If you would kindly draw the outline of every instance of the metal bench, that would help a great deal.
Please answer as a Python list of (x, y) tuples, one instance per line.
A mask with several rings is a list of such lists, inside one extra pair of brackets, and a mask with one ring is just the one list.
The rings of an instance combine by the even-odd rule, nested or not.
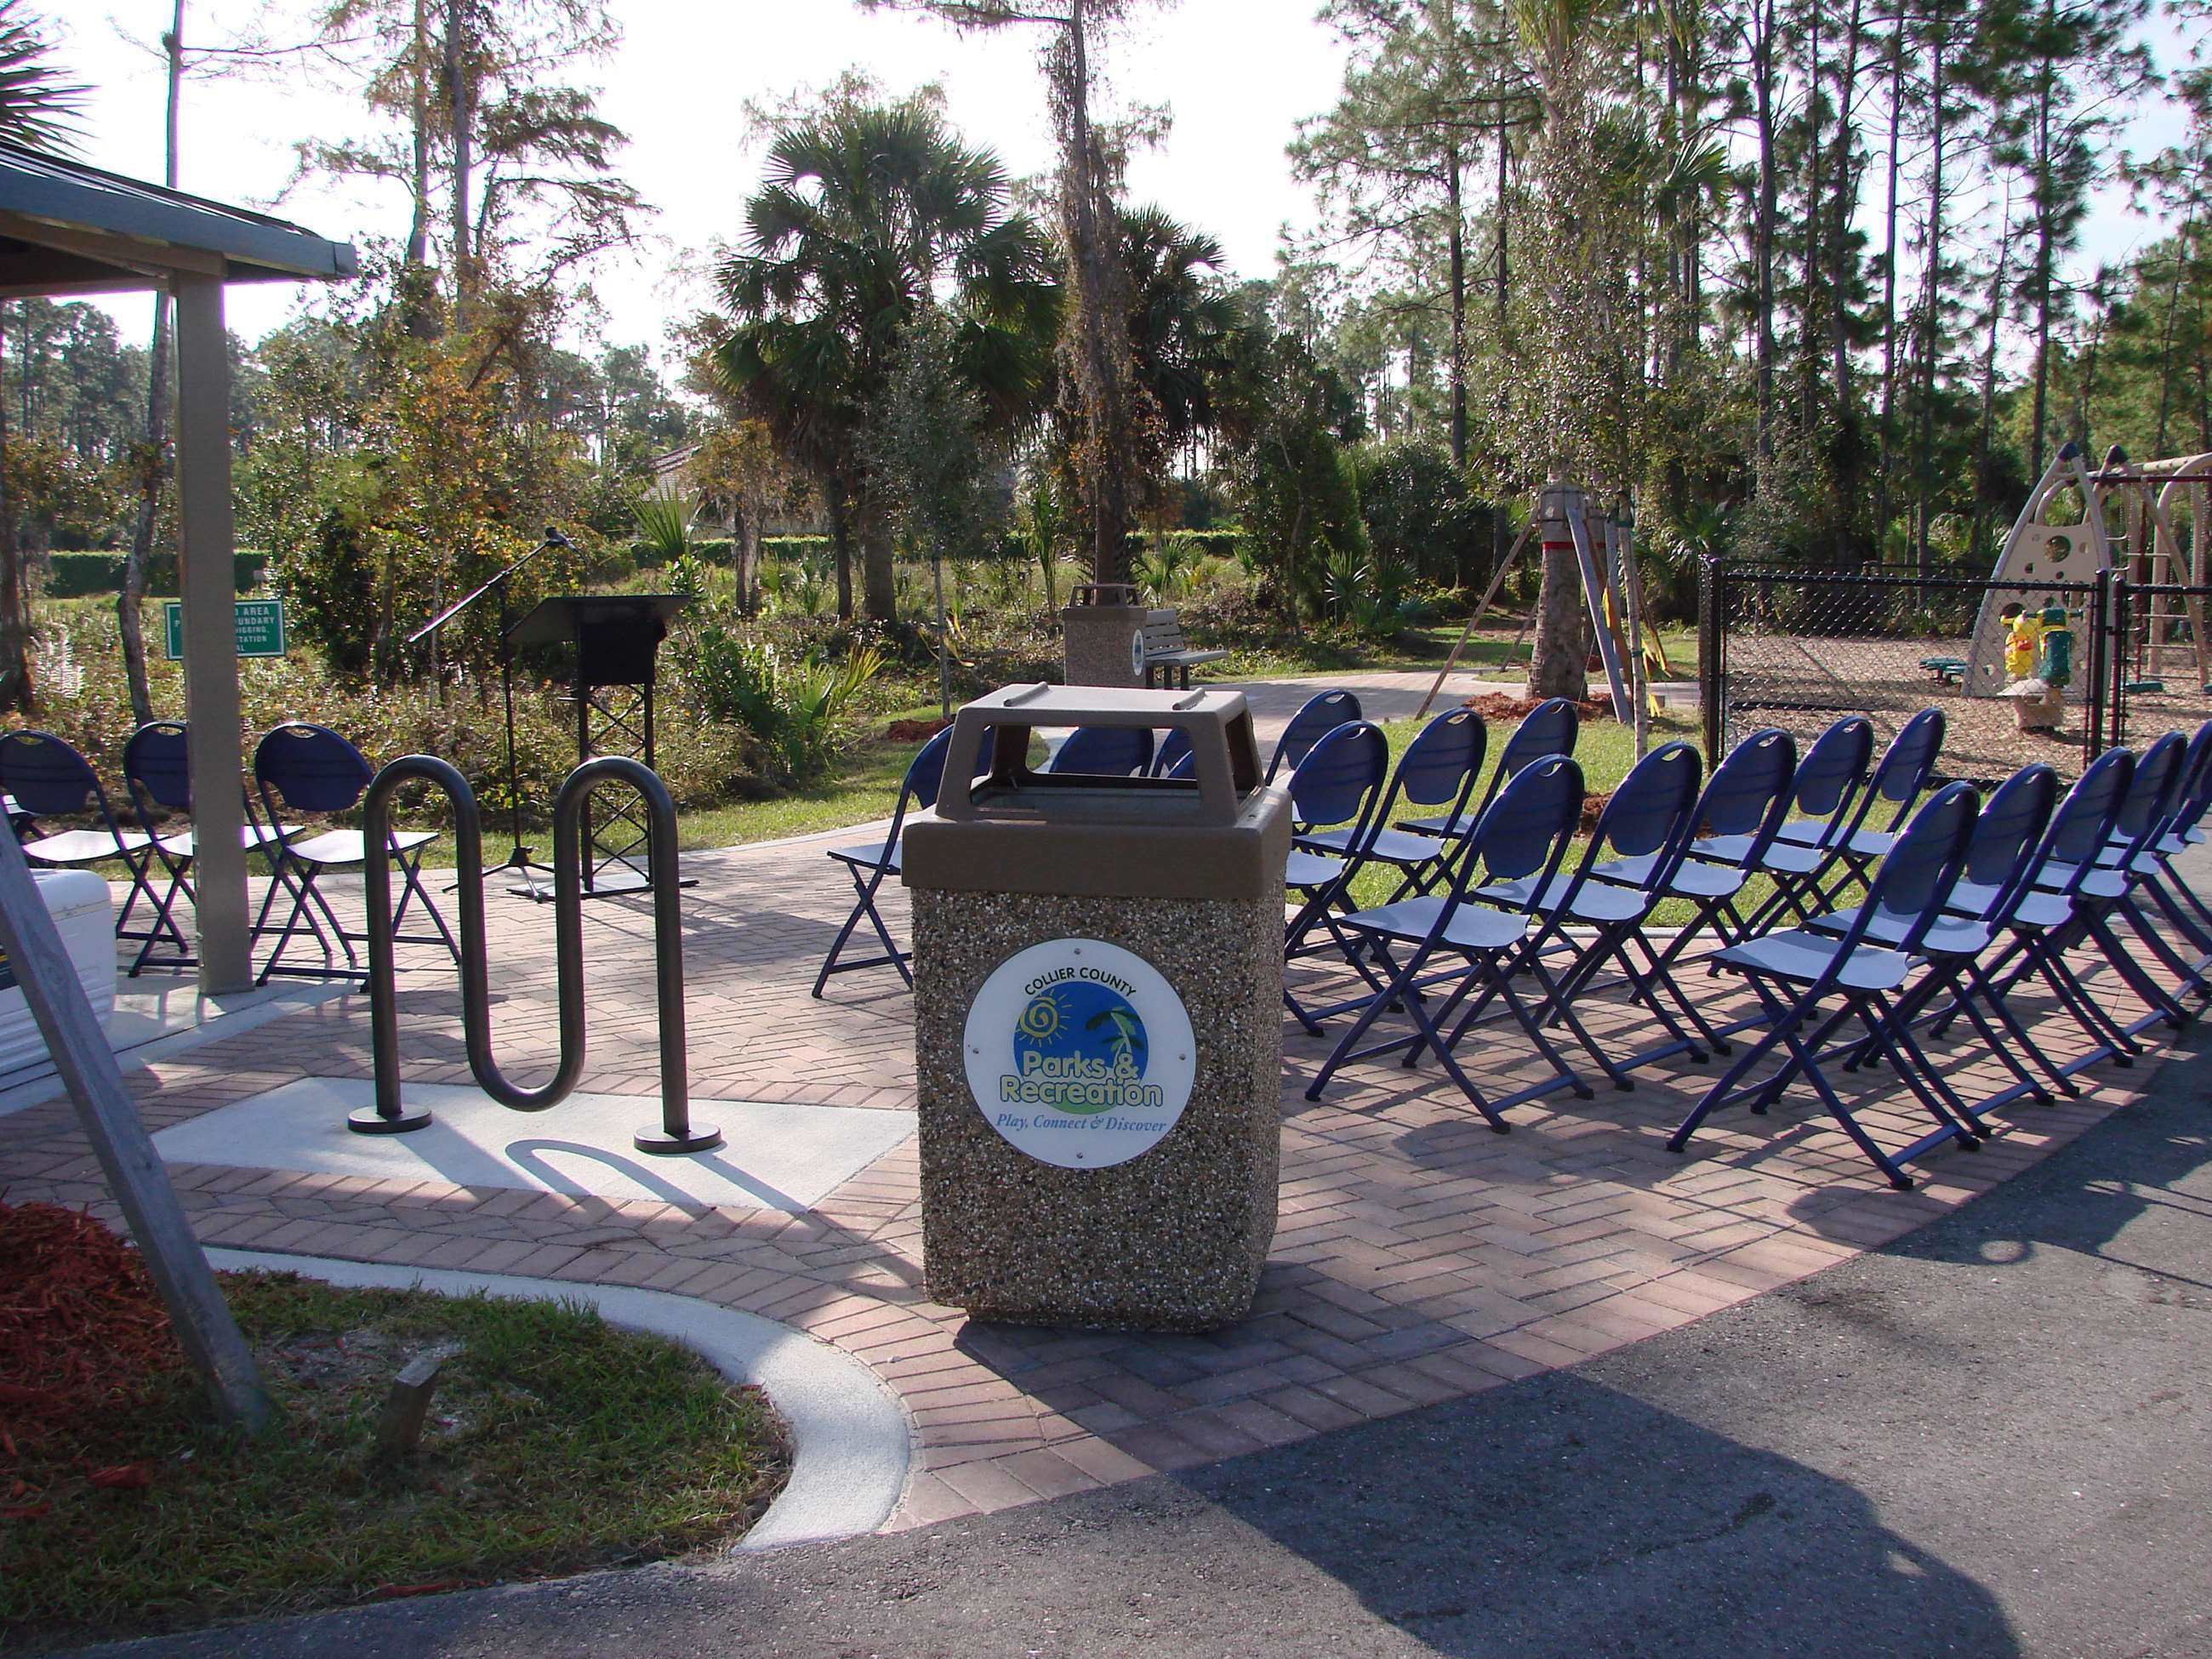
[(1171, 609), (1151, 611), (1143, 629), (1143, 680), (1147, 690), (1155, 686), (1156, 672), (1165, 689), (1188, 689), (1192, 667), (1223, 659), (1229, 654), (1221, 649), (1199, 650), (1188, 647), (1177, 612)]

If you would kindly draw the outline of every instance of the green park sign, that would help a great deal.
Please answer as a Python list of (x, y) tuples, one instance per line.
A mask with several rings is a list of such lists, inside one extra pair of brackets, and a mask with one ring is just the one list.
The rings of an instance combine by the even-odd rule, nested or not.
[[(286, 636), (282, 599), (240, 599), (234, 602), (237, 654), (241, 657), (283, 657), (286, 652)], [(166, 630), (166, 655), (169, 660), (180, 660), (183, 652), (182, 604), (172, 600), (165, 605)]]

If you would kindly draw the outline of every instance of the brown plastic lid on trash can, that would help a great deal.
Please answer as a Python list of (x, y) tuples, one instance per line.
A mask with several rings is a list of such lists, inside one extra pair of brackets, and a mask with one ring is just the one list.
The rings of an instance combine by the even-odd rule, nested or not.
[[(956, 720), (934, 819), (909, 823), (902, 848), (902, 881), (911, 888), (1101, 896), (1249, 898), (1280, 894), (1290, 838), (1289, 796), (1264, 786), (1250, 711), (1241, 691), (1216, 687), (1171, 691), (1037, 684), (1002, 689), (962, 708)], [(1028, 757), (1035, 729), (1084, 726), (1182, 732), (1191, 745), (1193, 777), (1113, 777), (1034, 771)]]

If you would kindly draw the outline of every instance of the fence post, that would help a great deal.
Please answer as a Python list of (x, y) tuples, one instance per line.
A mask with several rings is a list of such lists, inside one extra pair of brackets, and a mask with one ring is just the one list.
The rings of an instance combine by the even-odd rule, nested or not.
[(1722, 658), (1723, 630), (1722, 614), (1724, 579), (1721, 558), (1708, 554), (1701, 557), (1699, 578), (1698, 634), (1700, 702), (1707, 771), (1717, 765), (1723, 754), (1725, 733), (1723, 712), (1725, 678)]

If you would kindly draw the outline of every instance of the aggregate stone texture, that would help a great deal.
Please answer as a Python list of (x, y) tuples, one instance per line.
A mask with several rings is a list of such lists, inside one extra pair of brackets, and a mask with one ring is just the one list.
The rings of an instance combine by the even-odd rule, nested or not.
[[(1279, 1167), (1283, 971), (1279, 907), (1260, 902), (1066, 897), (914, 890), (916, 960), (915, 1036), (925, 1279), (931, 1296), (982, 1319), (1079, 1328), (1206, 1331), (1235, 1322), (1249, 1313), (1275, 1228)], [(1000, 1134), (972, 1097), (962, 1046), (969, 1011), (989, 973), (1021, 949), (1062, 938), (1091, 938), (1125, 948), (1158, 969), (1185, 1006), (1196, 1042), (1196, 1073), (1182, 1117), (1158, 1145), (1128, 1162), (1101, 1169), (1064, 1169), (1027, 1156)]]
[(1149, 611), (1140, 606), (1068, 606), (1060, 612), (1063, 629), (1066, 684), (1134, 688), (1142, 686), (1142, 673), (1132, 668), (1131, 637), (1143, 629)]
[[(1716, 1073), (1678, 1059), (1638, 1069), (1633, 1091), (1547, 1097), (1512, 1110), (1510, 1133), (1493, 1134), (1429, 1062), (1405, 1070), (1389, 1054), (1346, 1067), (1317, 1103), (1303, 1095), (1340, 1024), (1322, 1041), (1282, 1025), (1279, 1221), (1249, 1316), (1212, 1334), (1073, 1330), (981, 1322), (925, 1290), (919, 1158), (911, 1137), (802, 1213), (477, 1188), (451, 1180), (304, 1174), (257, 1162), (264, 1149), (240, 1145), (229, 1160), (169, 1166), (198, 1236), (211, 1245), (661, 1290), (774, 1319), (860, 1358), (899, 1396), (913, 1425), (915, 1473), (892, 1524), (913, 1527), (1214, 1462), (1574, 1364), (1799, 1279), (1955, 1209), (2137, 1099), (2165, 1062), (2158, 1040), (2135, 1067), (2090, 1066), (2080, 1097), (2005, 1110), (1981, 1152), (1945, 1149), (1918, 1164), (1914, 1191), (1892, 1193), (1801, 1085), (1763, 1115), (1717, 1113), (1681, 1157), (1664, 1143)], [(858, 826), (799, 842), (684, 854), (684, 920), (692, 1087), (697, 1098), (915, 1110), (914, 1003), (890, 969), (838, 976), (818, 1000), (809, 988), (854, 892), (827, 848), (870, 841), (880, 826)], [(305, 1078), (370, 1076), (366, 1000), (351, 995), (153, 1063), (125, 1082), (154, 1130)], [(650, 914), (641, 902), (613, 898), (584, 907), (590, 1054), (582, 1088), (653, 1100), (658, 1086)], [(496, 1050), (510, 1076), (538, 1082), (555, 1060), (550, 916), (495, 889), (487, 896)], [(52, 1200), (123, 1224), (70, 1105), (64, 1099), (0, 1116), (0, 1187), (9, 1202)], [(407, 1079), (467, 1083), (453, 968), (437, 950), (401, 947), (398, 1006)], [(1885, 1066), (1828, 1075), (1871, 1134), (1893, 1146), (1925, 1130), (1929, 1118)], [(1491, 1025), (1461, 1049), (1480, 1085), (1500, 1094), (1536, 1079), (1525, 1043)], [(1970, 1100), (2009, 1083), (1960, 1022), (1929, 1052)], [(1577, 1002), (1596, 1039), (1620, 1049), (1652, 1042), (1650, 1017), (1611, 990)], [(1430, 673), (1343, 676), (1375, 716), (1409, 715), (1430, 690)], [(1265, 740), (1318, 688), (1311, 680), (1243, 684)], [(2013, 1004), (2057, 1060), (2082, 1054), (2079, 1030), (2033, 993)], [(1721, 1019), (1750, 1007), (1734, 981), (1690, 968), (1682, 983)], [(1300, 995), (1348, 995), (1357, 981), (1316, 958), (1291, 970)], [(2142, 1006), (2086, 952), (2094, 994), (2125, 1020)], [(879, 900), (894, 934), (909, 937), (908, 894), (890, 885)], [(518, 1120), (518, 1138), (560, 1134), (559, 1109)], [(343, 917), (359, 920), (359, 884), (327, 884)]]

